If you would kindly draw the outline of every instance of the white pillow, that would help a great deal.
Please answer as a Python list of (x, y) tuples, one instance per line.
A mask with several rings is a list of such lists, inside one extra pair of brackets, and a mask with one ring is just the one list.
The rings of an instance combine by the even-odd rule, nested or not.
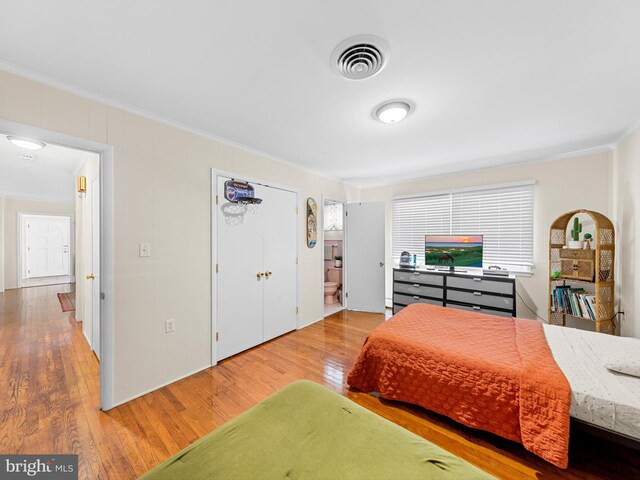
[(604, 366), (609, 370), (637, 377), (640, 377), (640, 352), (622, 351), (610, 354), (604, 358)]

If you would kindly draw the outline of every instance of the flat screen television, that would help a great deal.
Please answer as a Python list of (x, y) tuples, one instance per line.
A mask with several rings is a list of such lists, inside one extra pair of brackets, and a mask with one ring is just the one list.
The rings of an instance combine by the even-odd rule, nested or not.
[(483, 235), (425, 235), (425, 265), (428, 265), (445, 268), (452, 270), (456, 267), (472, 267), (483, 268)]

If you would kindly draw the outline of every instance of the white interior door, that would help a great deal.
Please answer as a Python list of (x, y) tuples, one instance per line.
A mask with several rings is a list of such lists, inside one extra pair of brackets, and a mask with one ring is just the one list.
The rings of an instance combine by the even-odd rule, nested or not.
[(265, 276), (264, 283), (264, 342), (295, 329), (297, 325), (297, 269), (296, 265), (297, 249), (297, 217), (296, 208), (297, 196), (294, 192), (273, 188), (264, 187), (263, 201), (259, 208), (258, 214), (263, 217), (265, 224), (263, 231), (264, 259)]
[(385, 205), (381, 202), (373, 203), (347, 203), (346, 254), (347, 270), (349, 275), (348, 294), (348, 308), (352, 310), (379, 313), (385, 313), (385, 270), (384, 266), (385, 252)]
[[(263, 292), (264, 277), (256, 276), (264, 272), (263, 257), (263, 237), (264, 217), (259, 209), (255, 214), (247, 213), (240, 217), (237, 213), (237, 205), (230, 204), (224, 197), (224, 182), (230, 178), (217, 177), (217, 186), (218, 204), (215, 205), (217, 218), (216, 246), (218, 269), (216, 285), (217, 325), (218, 334), (217, 349), (217, 360), (221, 360), (259, 344), (263, 342), (263, 313), (264, 309)], [(265, 187), (254, 185), (256, 197), (263, 198)]]
[(92, 313), (91, 317), (92, 329), (91, 341), (92, 347), (98, 358), (100, 358), (100, 265), (100, 185), (99, 178), (95, 178), (91, 183), (90, 187), (91, 191), (91, 246), (92, 273), (94, 277), (91, 281)]
[(69, 216), (29, 215), (24, 215), (25, 237), (25, 260), (26, 270), (24, 278), (34, 278), (70, 275), (71, 255), (70, 251), (71, 221)]
[(82, 211), (81, 220), (79, 226), (81, 236), (82, 274), (81, 278), (77, 279), (76, 288), (82, 290), (82, 310), (81, 315), (83, 333), (92, 350), (94, 350), (93, 335), (93, 286), (94, 280), (91, 278), (94, 276), (93, 269), (93, 210), (92, 206), (93, 192), (93, 181), (87, 185), (87, 191), (85, 195), (81, 200), (81, 207)]

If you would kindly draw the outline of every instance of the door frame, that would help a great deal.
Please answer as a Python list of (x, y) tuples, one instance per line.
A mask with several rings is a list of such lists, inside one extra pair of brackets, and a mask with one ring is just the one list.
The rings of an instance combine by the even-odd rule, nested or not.
[(114, 319), (115, 315), (114, 288), (115, 263), (114, 213), (114, 147), (108, 144), (22, 124), (0, 118), (0, 132), (7, 135), (13, 135), (34, 138), (46, 143), (93, 152), (99, 154), (100, 198), (100, 237), (101, 241), (100, 256), (101, 283), (100, 326), (100, 348), (102, 357), (100, 363), (100, 408), (105, 411), (115, 407), (114, 393), (115, 377)]
[(31, 216), (46, 217), (65, 217), (69, 218), (70, 225), (69, 240), (70, 255), (69, 272), (69, 276), (73, 284), (75, 277), (75, 240), (74, 236), (75, 230), (75, 218), (73, 214), (55, 213), (46, 213), (27, 211), (18, 211), (17, 214), (17, 265), (16, 263), (17, 288), (23, 288), (23, 274), (25, 266), (26, 254), (24, 247), (25, 238), (24, 237), (24, 223), (27, 218)]
[[(329, 195), (323, 194), (321, 196), (322, 208), (321, 221), (319, 222), (322, 228), (319, 229), (319, 239), (318, 243), (322, 246), (321, 263), (321, 286), (324, 286), (324, 211), (325, 201), (339, 203), (343, 205), (343, 283), (343, 310), (348, 310), (348, 298), (347, 294), (348, 290), (348, 271), (345, 259), (346, 256), (348, 220), (346, 213), (347, 199), (337, 199)], [(324, 310), (324, 288), (321, 288), (320, 293), (320, 310), (322, 313), (322, 319), (325, 319)]]
[[(296, 235), (299, 235), (300, 219), (300, 193), (298, 189), (291, 187), (244, 175), (215, 168), (211, 168), (210, 187), (210, 208), (211, 228), (210, 232), (211, 260), (210, 270), (211, 274), (211, 330), (210, 334), (211, 344), (211, 366), (217, 365), (217, 348), (215, 336), (215, 332), (217, 332), (217, 285), (216, 266), (218, 262), (217, 247), (217, 219), (216, 196), (218, 195), (217, 188), (217, 178), (221, 176), (245, 181), (252, 183), (259, 184), (266, 187), (275, 188), (291, 192), (296, 195), (296, 206), (297, 210), (296, 219)], [(296, 244), (296, 256), (297, 260), (296, 269), (296, 304), (299, 309), (300, 304), (300, 242), (297, 237)], [(299, 310), (296, 316), (296, 330), (305, 326), (300, 324)]]

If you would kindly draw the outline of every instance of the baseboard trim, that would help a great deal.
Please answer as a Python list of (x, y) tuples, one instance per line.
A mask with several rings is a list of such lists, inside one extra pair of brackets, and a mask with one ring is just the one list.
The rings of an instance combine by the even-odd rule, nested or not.
[(144, 391), (138, 394), (136, 394), (121, 401), (117, 401), (108, 409), (102, 411), (107, 411), (141, 397), (173, 383), (177, 382), (193, 375), (200, 372), (213, 367), (213, 365), (206, 365), (182, 376), (175, 378), (157, 386)]
[(316, 323), (322, 320), (324, 320), (324, 317), (322, 317), (314, 321), (311, 321), (311, 322), (304, 325), (298, 326), (296, 330), (300, 330)]

